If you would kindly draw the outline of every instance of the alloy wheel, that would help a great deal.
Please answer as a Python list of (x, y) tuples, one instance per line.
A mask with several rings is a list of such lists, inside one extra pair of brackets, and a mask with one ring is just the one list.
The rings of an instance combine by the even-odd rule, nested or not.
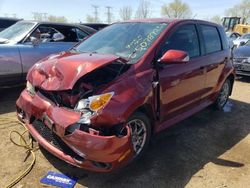
[(127, 124), (130, 130), (131, 134), (131, 139), (133, 146), (134, 152), (135, 150), (136, 155), (140, 155), (139, 154), (142, 150), (146, 142), (147, 136), (147, 130), (146, 125), (142, 120), (138, 119), (132, 119), (134, 120), (130, 120)]
[(223, 85), (218, 98), (218, 104), (221, 108), (224, 107), (224, 106), (226, 103), (228, 99), (230, 91), (230, 85), (228, 81), (226, 81)]

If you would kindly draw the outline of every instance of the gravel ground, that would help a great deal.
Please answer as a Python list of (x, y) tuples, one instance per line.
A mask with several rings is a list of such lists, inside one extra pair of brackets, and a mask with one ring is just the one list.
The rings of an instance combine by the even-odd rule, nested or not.
[[(37, 161), (32, 171), (20, 182), (15, 186), (18, 188), (44, 187), (40, 183), (40, 179), (49, 171), (57, 171), (69, 174), (79, 178), (76, 187), (159, 187), (175, 187), (179, 188), (186, 187), (198, 188), (205, 187), (218, 188), (229, 187), (242, 188), (249, 187), (250, 183), (250, 79), (244, 78), (236, 81), (233, 93), (224, 111), (225, 112), (215, 112), (210, 109), (206, 109), (163, 132), (154, 137), (147, 152), (141, 160), (118, 172), (110, 174), (101, 174), (88, 172), (84, 170), (73, 167), (56, 158), (42, 149), (36, 152)], [(26, 155), (24, 149), (14, 146), (9, 139), (9, 132), (12, 130), (23, 130), (16, 120), (15, 111), (15, 101), (23, 88), (17, 88), (0, 90), (0, 161), (2, 161), (0, 167), (0, 187), (4, 187), (9, 181), (21, 171), (28, 166), (31, 158), (23, 162)]]

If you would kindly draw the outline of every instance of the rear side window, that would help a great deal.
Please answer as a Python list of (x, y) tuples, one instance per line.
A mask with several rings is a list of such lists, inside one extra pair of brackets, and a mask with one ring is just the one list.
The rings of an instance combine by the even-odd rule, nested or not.
[(187, 25), (184, 25), (179, 27), (166, 41), (161, 49), (161, 51), (158, 57), (160, 58), (165, 52), (171, 49), (178, 50), (186, 51), (189, 54), (190, 58), (199, 56), (200, 54), (200, 50), (198, 37), (195, 25), (191, 24)]
[(222, 47), (220, 37), (217, 28), (213, 26), (201, 25), (201, 30), (204, 40), (204, 44), (206, 52), (206, 54), (207, 54), (220, 51), (222, 50)]

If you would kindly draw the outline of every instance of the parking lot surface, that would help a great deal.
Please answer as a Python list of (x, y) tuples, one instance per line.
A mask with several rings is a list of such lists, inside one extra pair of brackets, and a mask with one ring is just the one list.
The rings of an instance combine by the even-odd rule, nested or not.
[[(181, 188), (183, 187), (214, 187), (218, 188), (227, 187), (249, 187), (250, 183), (250, 79), (244, 78), (236, 80), (233, 93), (223, 112), (215, 111), (209, 108), (204, 110), (182, 122), (159, 134), (153, 138), (147, 151), (143, 158), (137, 162), (117, 172), (110, 174), (101, 174), (89, 172), (69, 165), (53, 156), (42, 149), (36, 152), (37, 160), (33, 170), (20, 182), (15, 186), (19, 188), (42, 187), (39, 180), (49, 171), (58, 171), (78, 177), (78, 182), (76, 187), (171, 187)], [(16, 130), (22, 131), (22, 127), (19, 125), (15, 115), (15, 102), (23, 87), (0, 90), (0, 174), (0, 187), (4, 187), (9, 182), (21, 171), (25, 169), (31, 161), (31, 157), (23, 163), (26, 154), (24, 149), (16, 147), (9, 139), (9, 131)]]

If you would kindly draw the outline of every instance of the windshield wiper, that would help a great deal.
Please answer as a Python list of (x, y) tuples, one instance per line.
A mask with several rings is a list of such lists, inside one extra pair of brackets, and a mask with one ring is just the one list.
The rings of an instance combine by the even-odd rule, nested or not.
[(78, 51), (77, 48), (74, 47), (69, 50), (73, 52), (84, 53), (97, 54), (97, 52), (95, 51), (91, 52), (87, 51)]
[(137, 49), (134, 50), (134, 51), (130, 53), (128, 57), (128, 61), (130, 61), (131, 60), (133, 55), (137, 53), (136, 52), (139, 50)]

